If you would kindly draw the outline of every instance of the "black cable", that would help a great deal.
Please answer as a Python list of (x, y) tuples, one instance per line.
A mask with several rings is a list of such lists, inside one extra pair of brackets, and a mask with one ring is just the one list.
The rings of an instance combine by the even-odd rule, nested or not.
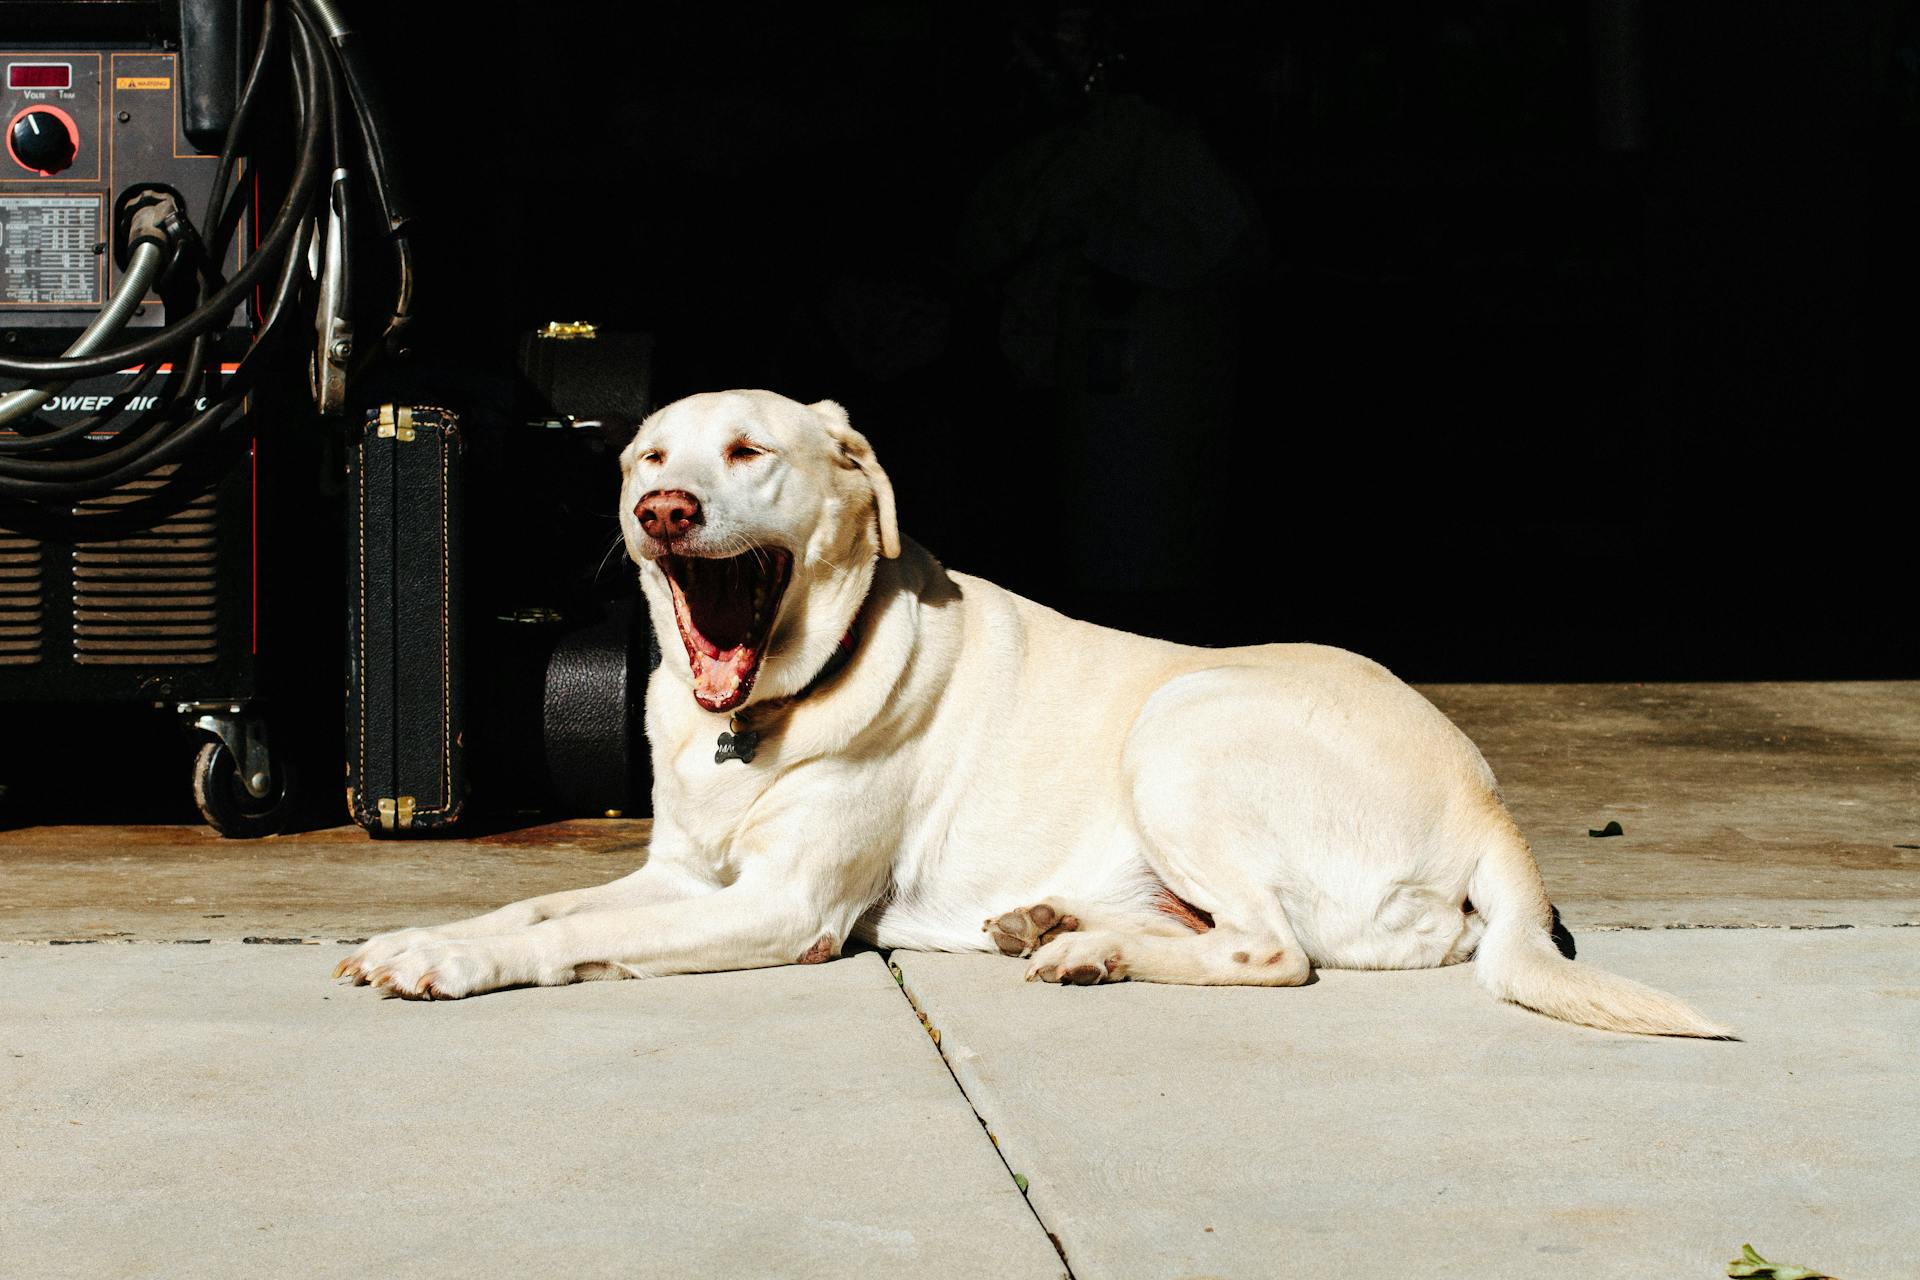
[(12, 438), (0, 437), (0, 455), (7, 453), (45, 450), (100, 430), (121, 412), (125, 405), (141, 392), (159, 372), (161, 362), (152, 362), (140, 368), (133, 382), (112, 397), (107, 405), (95, 412), (66, 425), (35, 434)]
[[(281, 261), (279, 277), (269, 302), (261, 311), (253, 340), (229, 379), (236, 395), (250, 389), (254, 362), (263, 351), (270, 351), (281, 330), (280, 321), (305, 275), (307, 243), (313, 231), (312, 219), (304, 217), (298, 220), (294, 237)], [(308, 77), (301, 73), (301, 63), (291, 65), (294, 72), (292, 94), (296, 104), (296, 118), (301, 118), (309, 108)], [(208, 268), (225, 259), (226, 242), (234, 230), (231, 222), (225, 233), (214, 244), (204, 265)], [(245, 99), (255, 91), (256, 84), (250, 81), (235, 119), (244, 114), (247, 106)], [(268, 40), (271, 34), (263, 29), (262, 42)]]
[[(109, 491), (131, 478), (148, 472), (178, 450), (166, 448), (186, 427), (166, 420), (191, 410), (215, 342), (209, 334), (192, 340), (184, 362), (175, 364), (155, 407), (143, 413), (114, 435), (109, 447), (75, 458), (38, 458), (22, 460), (0, 458), (0, 497), (67, 502)], [(207, 278), (201, 276), (195, 283), (196, 296), (203, 296)]]
[(142, 415), (132, 426), (117, 433), (110, 446), (80, 458), (52, 458), (16, 459), (0, 457), (0, 477), (41, 482), (89, 478), (109, 471), (126, 461), (138, 458), (153, 450), (166, 435), (152, 436), (153, 429), (163, 423), (166, 408), (181, 402), (192, 405), (191, 393), (198, 387), (213, 345), (211, 338), (194, 339), (183, 365), (176, 365), (159, 399), (165, 402), (161, 408)]
[(363, 140), (365, 169), (394, 256), (395, 300), (377, 349), (368, 343), (362, 357), (355, 362), (356, 372), (383, 352), (397, 355), (404, 351), (406, 333), (414, 319), (415, 268), (410, 239), (412, 218), (411, 203), (393, 156), (385, 122), (389, 115), (379, 81), (368, 72), (361, 39), (330, 0), (298, 0), (302, 11), (324, 29)]
[(306, 264), (304, 259), (309, 236), (312, 230), (310, 222), (304, 221), (283, 263), (281, 275), (270, 303), (264, 311), (252, 345), (242, 357), (233, 376), (235, 383), (246, 385), (244, 376), (258, 353), (269, 347), (278, 330), (279, 321), (299, 286)]
[[(111, 492), (130, 480), (139, 478), (195, 447), (211, 428), (224, 424), (222, 420), (242, 408), (242, 402), (236, 398), (213, 404), (169, 435), (145, 455), (109, 474), (84, 481), (57, 485), (43, 485), (0, 478), (0, 497), (43, 499), (51, 496), (63, 501), (72, 501)], [(57, 493), (37, 492), (58, 489)]]
[(239, 146), (250, 124), (264, 72), (277, 36), (279, 5), (272, 3), (263, 5), (262, 26), (252, 64), (224, 142), (216, 174), (201, 222), (217, 243), (224, 238), (219, 231), (223, 211), (230, 194), (228, 189)]
[[(278, 260), (279, 277), (253, 344), (223, 395), (206, 386), (209, 408), (181, 421), (210, 379), (208, 365), (215, 349), (214, 325), (173, 324), (157, 336), (99, 357), (114, 367), (123, 367), (134, 353), (152, 345), (163, 351), (188, 343), (185, 358), (174, 366), (156, 407), (142, 414), (115, 436), (109, 447), (78, 457), (11, 459), (0, 455), (0, 498), (64, 502), (106, 492), (169, 461), (216, 431), (229, 427), (242, 402), (237, 388), (250, 382), (252, 360), (270, 342), (301, 280), (310, 222), (305, 213), (320, 185), (322, 148), (330, 136), (334, 97), (325, 44), (297, 8), (289, 39), (295, 131), (302, 139), (300, 162), (274, 229), (231, 281), (221, 282), (214, 265), (224, 259), (231, 228), (213, 238), (196, 257), (190, 322), (214, 313), (222, 321), (232, 305), (222, 299), (239, 297)], [(42, 451), (85, 438), (80, 423), (9, 443)], [(141, 387), (153, 377), (155, 365), (138, 375)], [(259, 79), (250, 76), (249, 90), (257, 90)]]
[[(74, 358), (0, 358), (0, 376), (40, 381), (71, 381), (139, 366), (133, 382), (110, 398), (104, 410), (55, 429), (0, 441), (0, 498), (63, 503), (114, 490), (218, 436), (250, 423), (242, 399), (268, 365), (261, 353), (284, 348), (285, 318), (301, 296), (314, 215), (337, 167), (365, 173), (383, 218), (395, 262), (394, 303), (381, 344), (364, 343), (351, 369), (355, 375), (384, 352), (397, 352), (412, 318), (414, 281), (409, 209), (391, 164), (377, 82), (366, 75), (359, 42), (327, 0), (265, 0), (260, 33), (198, 229), (184, 210), (166, 226), (176, 249), (161, 288), (189, 264), (191, 283), (178, 279), (166, 309), (182, 318), (124, 346)], [(221, 274), (244, 212), (232, 171), (253, 125), (270, 64), (281, 46), (286, 52), (297, 159), (283, 199), (265, 233), (229, 280)], [(260, 305), (252, 343), (229, 377), (214, 360), (220, 328), (277, 265), (271, 296)], [(173, 359), (166, 382), (144, 410), (96, 449), (88, 437), (104, 428), (147, 388), (168, 355)], [(365, 154), (357, 160), (349, 154), (346, 110), (352, 108)]]
[(181, 342), (219, 327), (286, 246), (328, 175), (326, 147), (333, 89), (323, 51), (300, 10), (296, 9), (298, 41), (313, 101), (307, 102), (301, 151), (290, 188), (260, 246), (236, 274), (196, 310), (152, 336), (97, 355), (75, 359), (0, 357), (0, 375), (37, 380), (57, 378), (69, 381), (110, 372), (148, 360), (178, 346)]

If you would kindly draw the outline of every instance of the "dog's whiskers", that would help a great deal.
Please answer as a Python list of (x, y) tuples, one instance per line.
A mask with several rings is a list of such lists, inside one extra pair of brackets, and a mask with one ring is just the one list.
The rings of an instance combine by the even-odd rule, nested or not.
[(599, 582), (615, 552), (621, 550), (624, 544), (624, 536), (616, 531), (596, 570), (592, 580), (595, 584)]

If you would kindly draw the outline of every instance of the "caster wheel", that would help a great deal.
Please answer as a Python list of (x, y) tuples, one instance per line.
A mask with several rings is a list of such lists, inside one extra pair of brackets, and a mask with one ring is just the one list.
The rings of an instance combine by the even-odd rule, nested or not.
[(242, 781), (233, 755), (223, 743), (214, 740), (203, 745), (195, 760), (192, 783), (195, 803), (205, 821), (222, 836), (232, 838), (253, 838), (280, 832), (292, 816), (298, 783), (286, 758), (274, 760), (272, 785), (265, 797), (253, 797)]

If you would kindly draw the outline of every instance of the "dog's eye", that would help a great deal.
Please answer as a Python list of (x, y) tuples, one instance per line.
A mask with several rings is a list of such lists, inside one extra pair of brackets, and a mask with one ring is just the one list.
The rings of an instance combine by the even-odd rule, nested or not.
[(650, 464), (658, 464), (664, 461), (664, 452), (658, 449), (652, 449), (646, 451), (639, 456), (639, 461)]
[(746, 461), (764, 454), (765, 450), (745, 441), (737, 441), (726, 450), (726, 457), (729, 462), (739, 462)]

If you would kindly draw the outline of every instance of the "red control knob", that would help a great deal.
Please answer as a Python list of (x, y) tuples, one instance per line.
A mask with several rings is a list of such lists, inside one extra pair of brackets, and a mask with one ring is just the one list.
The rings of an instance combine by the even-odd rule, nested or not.
[(79, 148), (79, 140), (71, 119), (66, 113), (53, 108), (37, 107), (24, 110), (14, 118), (8, 131), (7, 144), (13, 160), (24, 168), (44, 176), (50, 176), (71, 167)]

